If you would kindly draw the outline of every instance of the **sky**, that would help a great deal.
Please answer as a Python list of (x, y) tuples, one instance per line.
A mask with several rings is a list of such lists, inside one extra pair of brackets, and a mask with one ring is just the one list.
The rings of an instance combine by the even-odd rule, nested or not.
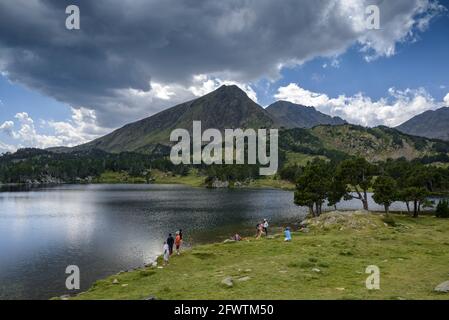
[[(70, 0), (1, 0), (0, 5), (0, 153), (28, 147), (72, 146), (92, 140), (128, 123), (154, 114), (164, 109), (205, 94), (224, 84), (236, 84), (264, 108), (278, 99), (318, 108), (321, 112), (341, 117), (351, 123), (367, 126), (385, 125), (394, 127), (423, 112), (449, 106), (449, 1), (419, 0), (283, 0), (231, 0), (227, 1), (197, 0)], [(80, 30), (66, 29), (66, 6), (76, 4), (80, 10)], [(377, 4), (380, 13), (379, 30), (366, 28), (366, 7)]]

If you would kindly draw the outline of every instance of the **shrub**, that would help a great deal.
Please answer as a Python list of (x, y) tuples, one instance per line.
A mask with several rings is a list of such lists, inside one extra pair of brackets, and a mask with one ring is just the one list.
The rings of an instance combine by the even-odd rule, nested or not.
[(382, 218), (382, 221), (389, 226), (394, 227), (396, 226), (396, 222), (394, 218), (392, 216), (388, 215)]
[(449, 201), (447, 200), (441, 200), (438, 204), (436, 208), (436, 216), (439, 218), (449, 218)]

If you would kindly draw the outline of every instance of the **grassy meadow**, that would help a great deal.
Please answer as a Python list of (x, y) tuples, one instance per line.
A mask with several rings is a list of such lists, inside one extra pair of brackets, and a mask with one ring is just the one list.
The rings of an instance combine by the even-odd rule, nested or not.
[[(170, 264), (166, 267), (151, 267), (118, 274), (96, 282), (91, 289), (72, 299), (144, 299), (151, 296), (160, 299), (394, 299), (449, 299), (449, 294), (440, 294), (432, 291), (438, 284), (449, 279), (449, 221), (425, 215), (417, 219), (406, 216), (394, 215), (392, 219), (385, 219), (381, 214), (351, 213), (325, 213), (320, 218), (309, 220), (308, 232), (293, 232), (293, 242), (285, 243), (281, 235), (262, 239), (249, 238), (239, 242), (218, 243), (198, 246), (170, 259)], [(380, 269), (380, 290), (368, 290), (364, 284), (368, 275), (365, 271), (368, 265), (377, 265)], [(224, 285), (222, 280), (232, 278), (232, 286)]]

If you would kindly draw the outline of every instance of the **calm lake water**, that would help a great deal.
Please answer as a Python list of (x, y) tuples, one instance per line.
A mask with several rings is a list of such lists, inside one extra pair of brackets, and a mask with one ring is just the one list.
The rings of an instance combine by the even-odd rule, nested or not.
[[(186, 246), (224, 240), (237, 232), (244, 235), (253, 235), (257, 221), (267, 217), (273, 227), (299, 222), (308, 210), (293, 205), (293, 192), (268, 189), (213, 190), (177, 185), (62, 185), (64, 186), (42, 187), (25, 190), (21, 188), (4, 188), (0, 195), (0, 299), (44, 299), (69, 293), (65, 287), (65, 270), (68, 265), (78, 265), (81, 275), (81, 291), (88, 289), (94, 281), (123, 270), (141, 266), (152, 261), (161, 251), (162, 244), (168, 233), (183, 228)], [(361, 209), (360, 201), (353, 200), (339, 204), (339, 209)], [(392, 209), (405, 210), (402, 204), (395, 204)], [(383, 210), (370, 201), (372, 209)]]

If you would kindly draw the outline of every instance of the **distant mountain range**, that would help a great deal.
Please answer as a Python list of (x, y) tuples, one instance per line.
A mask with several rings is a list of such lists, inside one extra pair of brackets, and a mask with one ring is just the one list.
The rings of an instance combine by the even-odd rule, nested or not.
[(277, 101), (266, 108), (266, 111), (284, 127), (287, 128), (312, 128), (319, 125), (342, 125), (347, 123), (346, 121), (338, 117), (332, 117), (318, 111), (313, 107), (308, 107), (286, 101)]
[(178, 128), (183, 128), (191, 131), (193, 120), (201, 120), (203, 130), (210, 128), (222, 130), (229, 128), (280, 128), (280, 147), (288, 153), (296, 153), (312, 155), (321, 155), (332, 158), (344, 155), (361, 155), (373, 161), (403, 157), (411, 159), (448, 154), (449, 144), (430, 139), (416, 137), (412, 134), (426, 135), (430, 137), (447, 138), (448, 108), (444, 108), (434, 112), (428, 112), (414, 118), (398, 128), (401, 132), (395, 129), (386, 127), (368, 128), (348, 124), (343, 119), (324, 114), (311, 107), (307, 107), (284, 101), (278, 101), (265, 109), (253, 101), (238, 86), (223, 86), (208, 94), (188, 102), (180, 104), (147, 118), (127, 125), (93, 141), (73, 148), (53, 148), (49, 151), (60, 152), (88, 152), (94, 150), (101, 150), (109, 153), (132, 152), (156, 155), (168, 155), (171, 145), (169, 138), (171, 131)]
[(414, 117), (396, 128), (402, 132), (413, 135), (444, 140), (449, 140), (449, 107), (444, 107), (434, 111), (427, 111), (421, 114)]

